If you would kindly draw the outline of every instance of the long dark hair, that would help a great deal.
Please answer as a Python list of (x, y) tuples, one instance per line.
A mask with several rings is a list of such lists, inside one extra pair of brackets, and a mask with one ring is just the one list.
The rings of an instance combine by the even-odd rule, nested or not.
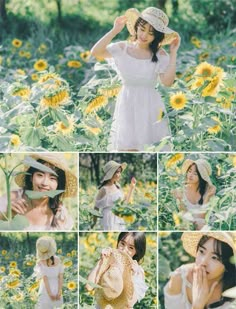
[[(218, 257), (221, 263), (224, 265), (225, 269), (222, 280), (222, 291), (224, 291), (235, 286), (236, 284), (236, 263), (234, 260), (233, 262), (234, 253), (232, 247), (230, 246), (226, 243), (212, 237), (206, 236), (208, 235), (203, 235), (200, 240), (197, 246), (197, 252), (200, 246), (201, 247), (211, 238), (215, 239), (214, 240), (214, 252)], [(231, 299), (225, 298), (225, 300), (233, 300)]]
[(197, 189), (197, 191), (198, 189), (201, 196), (198, 202), (201, 206), (203, 203), (203, 197), (207, 189), (207, 184), (208, 184), (201, 176), (198, 169), (197, 165), (194, 163), (190, 165), (187, 171), (188, 174), (189, 169), (193, 166), (197, 167), (196, 168), (196, 170), (199, 180), (199, 185)]
[[(153, 26), (152, 29), (153, 27), (154, 39), (149, 45), (150, 49), (152, 52), (153, 53), (151, 62), (157, 62), (158, 60), (156, 53), (157, 53), (160, 48), (160, 43), (163, 41), (165, 34), (156, 30)], [(140, 17), (139, 17), (136, 22), (134, 27), (135, 31), (135, 39), (137, 39), (137, 34), (138, 26), (143, 26), (149, 23), (143, 19)]]
[[(36, 161), (42, 164), (48, 164), (50, 168), (55, 171), (58, 176), (57, 179), (58, 179), (58, 183), (57, 190), (65, 190), (66, 179), (65, 172), (51, 164), (47, 163), (49, 162), (39, 159)], [(57, 221), (55, 216), (56, 214), (61, 201), (60, 202), (60, 198), (63, 193), (61, 193), (52, 198), (49, 197), (49, 208), (52, 210), (53, 214), (53, 219), (51, 225), (53, 227), (57, 226)], [(25, 175), (25, 182), (24, 191), (27, 190), (33, 190), (32, 178), (34, 173), (37, 172), (42, 172), (34, 167), (30, 167), (27, 171), (28, 174)]]
[(146, 250), (146, 238), (145, 233), (141, 232), (121, 232), (118, 237), (117, 244), (117, 248), (119, 242), (126, 239), (127, 236), (130, 235), (133, 237), (134, 241), (134, 245), (136, 252), (137, 253), (133, 256), (133, 260), (136, 260), (138, 263), (144, 257)]
[(48, 267), (49, 266), (50, 266), (49, 262), (51, 259), (52, 264), (50, 265), (54, 265), (55, 263), (54, 255), (53, 257), (52, 255), (49, 259), (48, 258), (46, 262)]

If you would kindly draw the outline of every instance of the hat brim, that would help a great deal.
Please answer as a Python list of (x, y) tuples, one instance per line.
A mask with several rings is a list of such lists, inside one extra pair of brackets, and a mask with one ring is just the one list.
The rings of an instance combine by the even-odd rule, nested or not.
[[(146, 21), (148, 22), (137, 9), (133, 8), (129, 8), (125, 13), (126, 19), (127, 17), (126, 26), (131, 36), (135, 36), (136, 32), (135, 31), (135, 24), (139, 17), (140, 17)], [(166, 26), (164, 31), (161, 31), (155, 28), (156, 30), (161, 32), (165, 34), (165, 36), (162, 42), (161, 41), (161, 45), (166, 45), (171, 44), (171, 43), (174, 39), (178, 37), (178, 33)]]
[[(236, 245), (232, 237), (226, 232), (184, 232), (182, 235), (181, 239), (183, 243), (183, 246), (186, 252), (191, 255), (191, 256), (196, 257), (197, 251), (197, 246), (201, 238), (205, 235), (209, 237), (211, 237), (228, 244), (233, 250), (235, 256), (236, 254)], [(236, 232), (234, 238), (236, 239)]]
[[(37, 240), (36, 245), (36, 255), (38, 259), (42, 260), (46, 260), (50, 258), (51, 256), (55, 255), (57, 248), (57, 246), (55, 240), (52, 238), (47, 236), (43, 236)], [(45, 252), (41, 252), (40, 249), (40, 241), (43, 241), (41, 240), (45, 240), (49, 241), (50, 246), (48, 250)]]
[[(37, 161), (37, 160), (41, 159), (62, 170), (65, 172), (66, 183), (65, 187), (65, 191), (62, 195), (63, 198), (68, 197), (73, 197), (77, 196), (77, 177), (72, 173), (67, 165), (67, 163), (64, 158), (57, 153), (52, 154), (50, 153), (36, 153), (32, 154), (29, 154), (29, 156)], [(25, 179), (26, 173), (30, 167), (25, 165), (23, 172), (26, 172), (22, 174), (18, 174), (15, 178), (15, 181), (18, 186), (24, 188), (25, 186)]]
[(122, 168), (122, 172), (126, 169), (127, 165), (128, 164), (124, 162), (124, 163), (119, 164), (116, 166), (115, 166), (106, 173), (103, 178), (101, 182), (103, 183), (103, 182), (111, 179), (117, 170), (118, 169), (121, 167)]

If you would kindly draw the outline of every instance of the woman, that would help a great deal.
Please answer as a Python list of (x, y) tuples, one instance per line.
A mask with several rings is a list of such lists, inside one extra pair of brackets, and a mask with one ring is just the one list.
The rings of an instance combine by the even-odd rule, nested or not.
[[(124, 16), (116, 18), (113, 28), (93, 46), (91, 52), (93, 56), (100, 57), (108, 59), (113, 57), (115, 68), (123, 84), (116, 103), (108, 149), (110, 151), (139, 151), (144, 149), (145, 145), (149, 145), (160, 141), (161, 139), (170, 135), (167, 119), (157, 120), (163, 112), (165, 108), (160, 95), (155, 88), (158, 77), (165, 86), (171, 86), (175, 79), (176, 61), (177, 51), (180, 45), (180, 38), (177, 33), (167, 27), (168, 23), (168, 18), (165, 13), (158, 9), (153, 7), (149, 7), (140, 14), (136, 9), (132, 8), (127, 11)], [(133, 42), (126, 41), (110, 44), (113, 39), (121, 32), (125, 25), (132, 36)], [(161, 47), (166, 44), (170, 44), (170, 57)]]
[(232, 259), (236, 256), (236, 246), (232, 236), (236, 237), (236, 233), (222, 232), (184, 232), (182, 236), (183, 247), (189, 254), (195, 258), (195, 262), (191, 264), (184, 264), (172, 273), (170, 279), (164, 289), (165, 305), (165, 309), (200, 309), (211, 308), (224, 309), (231, 308), (231, 301), (233, 300), (223, 296), (225, 291), (236, 286), (236, 260)]
[(185, 174), (185, 184), (183, 188), (174, 189), (172, 193), (177, 200), (179, 204), (179, 210), (185, 213), (191, 214), (193, 223), (194, 223), (197, 230), (200, 230), (206, 223), (205, 218), (210, 199), (215, 195), (216, 190), (215, 186), (211, 182), (210, 176), (212, 172), (210, 164), (206, 160), (202, 159), (194, 160), (187, 159), (183, 164), (182, 169), (182, 173)]
[[(117, 244), (117, 249), (106, 248), (102, 250), (101, 257), (94, 268), (88, 276), (88, 280), (93, 283), (98, 284), (103, 288), (95, 290), (95, 295), (97, 303), (96, 309), (111, 308), (120, 308), (124, 309), (133, 308), (134, 304), (144, 298), (146, 291), (148, 288), (145, 282), (144, 273), (143, 269), (140, 264), (146, 252), (146, 238), (144, 233), (140, 232), (121, 232), (118, 237)], [(93, 289), (88, 283), (86, 287), (88, 291), (94, 290)]]
[[(38, 153), (30, 155), (33, 160), (32, 166), (26, 166), (23, 173), (18, 174), (15, 178), (15, 183), (22, 188), (11, 192), (11, 206), (13, 217), (17, 214), (25, 216), (29, 223), (27, 230), (64, 230), (71, 229), (73, 225), (73, 220), (63, 203), (63, 199), (66, 197), (74, 197), (77, 193), (77, 177), (71, 172), (63, 155), (59, 153), (55, 154), (51, 153)], [(0, 197), (0, 218), (4, 220), (4, 215), (7, 211), (7, 196)], [(54, 191), (56, 190), (62, 190), (62, 193), (57, 194), (55, 197), (49, 197), (50, 191)], [(35, 193), (39, 193), (39, 196), (35, 198), (26, 196), (32, 191)]]
[(59, 258), (55, 254), (57, 249), (55, 240), (51, 237), (47, 236), (43, 236), (38, 239), (36, 243), (36, 248), (38, 261), (34, 269), (34, 273), (39, 280), (40, 278), (39, 297), (35, 309), (46, 309), (60, 308), (63, 304), (62, 290), (63, 282), (63, 278), (64, 268)]
[[(119, 199), (123, 200), (127, 203), (129, 203), (136, 184), (136, 180), (134, 177), (131, 179), (130, 188), (128, 193), (126, 197), (124, 197), (124, 194), (118, 182), (120, 180), (121, 174), (128, 165), (125, 163), (120, 164), (112, 160), (105, 164), (103, 169), (105, 174), (102, 180), (95, 202), (95, 210), (101, 210), (102, 214), (101, 225), (103, 230), (125, 230), (125, 223), (123, 219), (113, 214), (112, 209), (115, 204)], [(94, 222), (96, 224), (96, 218)]]

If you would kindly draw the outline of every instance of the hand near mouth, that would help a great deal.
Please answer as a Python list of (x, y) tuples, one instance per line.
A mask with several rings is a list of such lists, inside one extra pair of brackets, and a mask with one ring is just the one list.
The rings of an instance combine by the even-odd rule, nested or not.
[(206, 267), (195, 265), (193, 271), (192, 295), (192, 309), (204, 309), (204, 308), (208, 302), (212, 295), (216, 286), (217, 286), (218, 282), (214, 282), (211, 287), (209, 286), (207, 278), (207, 274), (208, 274), (205, 268)]

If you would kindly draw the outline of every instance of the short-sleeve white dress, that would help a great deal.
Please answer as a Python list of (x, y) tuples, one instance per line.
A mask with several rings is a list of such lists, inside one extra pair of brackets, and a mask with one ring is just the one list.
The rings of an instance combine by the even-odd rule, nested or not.
[(38, 301), (35, 307), (35, 309), (52, 309), (59, 308), (62, 306), (63, 302), (63, 298), (62, 296), (60, 300), (52, 301), (48, 295), (43, 279), (44, 276), (47, 276), (49, 285), (52, 295), (57, 295), (58, 291), (58, 278), (59, 274), (64, 272), (64, 268), (60, 261), (57, 265), (48, 267), (40, 262), (35, 266), (34, 270), (35, 276), (36, 274), (37, 279), (41, 279), (40, 281), (39, 294)]
[(109, 191), (106, 186), (102, 186), (105, 190), (105, 195), (100, 199), (96, 199), (95, 202), (95, 207), (101, 210), (102, 214), (102, 217), (100, 221), (100, 224), (103, 230), (116, 230), (121, 231), (125, 230), (125, 223), (123, 219), (115, 215), (112, 211), (112, 207), (114, 207), (114, 203), (119, 199), (123, 199), (124, 197), (123, 191), (119, 188), (115, 188), (115, 190)]
[[(157, 53), (158, 62), (152, 62), (151, 58), (147, 59), (137, 59), (129, 54), (129, 48), (134, 43), (124, 42), (118, 42), (107, 45), (107, 51), (113, 56), (107, 60), (115, 69), (121, 80), (122, 84), (122, 88), (118, 96), (115, 108), (109, 142), (108, 151), (131, 150), (143, 150), (145, 146), (158, 142), (163, 138), (171, 135), (167, 119), (158, 120), (161, 114), (166, 112), (164, 104), (161, 99), (159, 92), (155, 89), (159, 74), (165, 72), (169, 62), (169, 55), (163, 50)], [(169, 150), (169, 146), (165, 146), (161, 151)]]

